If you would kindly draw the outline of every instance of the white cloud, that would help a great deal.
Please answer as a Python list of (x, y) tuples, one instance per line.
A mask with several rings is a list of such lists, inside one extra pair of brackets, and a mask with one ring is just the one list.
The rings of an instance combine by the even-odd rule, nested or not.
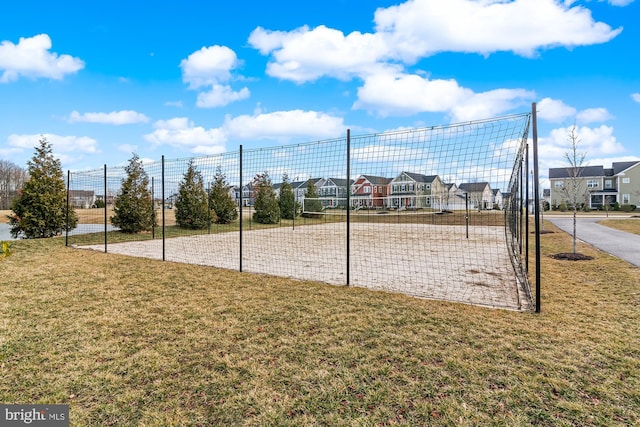
[[(625, 152), (624, 147), (618, 142), (613, 134), (614, 128), (604, 125), (592, 128), (584, 126), (582, 127), (577, 127), (578, 145), (578, 150), (586, 153), (588, 158), (592, 158), (596, 156), (603, 156), (607, 157)], [(548, 136), (539, 140), (539, 150), (541, 161), (550, 167), (561, 167), (565, 165), (565, 161), (563, 157), (570, 149), (571, 144), (568, 137), (571, 126), (553, 129)]]
[(233, 91), (231, 87), (226, 85), (213, 84), (209, 92), (200, 92), (198, 95), (196, 105), (203, 108), (217, 107), (221, 107), (240, 100), (249, 98), (251, 92), (245, 87), (238, 91)]
[(61, 79), (68, 74), (74, 73), (84, 68), (84, 61), (66, 54), (59, 55), (50, 51), (52, 44), (50, 37), (45, 33), (28, 38), (20, 38), (17, 45), (7, 40), (0, 43), (0, 77), (0, 83), (8, 83), (16, 80), (21, 76), (31, 78), (40, 78)]
[(555, 100), (551, 98), (545, 98), (536, 104), (537, 110), (537, 118), (547, 121), (557, 123), (562, 123), (568, 118), (576, 116), (576, 109), (566, 104), (560, 100)]
[(229, 81), (231, 78), (231, 70), (237, 67), (239, 64), (237, 57), (234, 51), (225, 46), (214, 45), (209, 47), (203, 47), (199, 50), (191, 54), (185, 59), (181, 61), (180, 65), (183, 75), (183, 82), (188, 83), (191, 89), (196, 89), (205, 86)]
[[(613, 6), (617, 6), (622, 7), (626, 6), (632, 3), (635, 0), (607, 0), (607, 2)], [(599, 0), (601, 2), (605, 0)]]
[(191, 153), (206, 154), (218, 154), (225, 151), (226, 138), (223, 132), (219, 129), (207, 129), (197, 126), (187, 118), (181, 117), (168, 120), (161, 120), (154, 123), (155, 130), (151, 133), (144, 136), (146, 140), (154, 144), (161, 145), (165, 144), (188, 149)]
[(248, 98), (250, 94), (249, 89), (245, 87), (238, 91), (234, 91), (227, 83), (233, 78), (232, 71), (242, 65), (234, 51), (225, 46), (213, 45), (215, 46), (203, 47), (190, 55), (180, 63), (183, 81), (188, 84), (190, 89), (196, 90), (210, 87), (209, 91), (199, 92), (196, 106), (205, 108), (225, 106), (232, 102)]
[(475, 93), (459, 105), (454, 106), (451, 111), (453, 121), (468, 121), (493, 117), (504, 113), (521, 105), (529, 105), (529, 101), (534, 98), (535, 94), (533, 92), (522, 89), (496, 89), (490, 91), (479, 93)]
[(223, 126), (226, 134), (230, 137), (245, 139), (273, 139), (284, 141), (290, 138), (305, 137), (310, 139), (323, 138), (332, 138), (343, 134), (346, 128), (341, 117), (331, 116), (327, 114), (313, 111), (292, 110), (290, 111), (280, 111), (269, 113), (263, 113), (255, 115), (244, 115), (232, 118), (228, 115)]
[[(505, 51), (528, 57), (535, 56), (540, 50), (558, 47), (572, 48), (578, 46), (604, 43), (616, 37), (622, 30), (594, 20), (589, 9), (582, 6), (571, 6), (572, 2), (553, 0), (451, 0), (445, 1), (409, 0), (399, 5), (378, 9), (374, 14), (375, 27), (372, 33), (353, 32), (348, 34), (322, 25), (312, 29), (305, 26), (289, 32), (273, 31), (258, 27), (251, 33), (248, 43), (263, 54), (271, 56), (266, 71), (270, 76), (302, 83), (328, 77), (346, 80), (357, 78), (363, 81), (353, 108), (366, 109), (382, 116), (414, 114), (418, 112), (447, 112), (453, 119), (462, 120), (489, 116), (507, 111), (533, 99), (533, 93), (527, 90), (502, 88), (481, 93), (462, 87), (454, 80), (430, 80), (417, 73), (411, 76), (405, 68), (424, 58), (443, 52), (477, 53), (485, 55)], [(563, 117), (574, 115), (576, 110), (550, 99), (542, 118), (561, 122)]]
[(42, 134), (26, 135), (13, 134), (8, 137), (8, 145), (14, 147), (26, 149), (31, 149), (37, 146), (40, 139), (44, 137), (50, 142), (53, 150), (59, 152), (65, 152), (78, 151), (86, 153), (95, 153), (99, 152), (97, 148), (98, 142), (94, 139), (89, 137), (67, 136), (63, 136), (47, 133)]
[(579, 6), (574, 7), (556, 0), (516, 0), (512, 1), (496, 0), (450, 0), (444, 1), (410, 0), (397, 6), (377, 10), (375, 14), (376, 32), (383, 34), (400, 59), (408, 63), (442, 51), (488, 54), (500, 51), (510, 51), (523, 56), (533, 56), (538, 50), (558, 46), (573, 47), (607, 42), (618, 35), (623, 29), (613, 29), (607, 24), (594, 21), (589, 10)]
[(183, 102), (181, 101), (167, 101), (162, 105), (167, 106), (181, 108), (183, 107)]
[(6, 149), (16, 156), (28, 150), (35, 152), (35, 148), (42, 137), (45, 137), (51, 144), (53, 156), (58, 159), (64, 164), (71, 164), (83, 158), (85, 154), (96, 154), (100, 152), (98, 148), (98, 142), (94, 139), (89, 137), (69, 136), (64, 136), (47, 133), (42, 134), (23, 135), (13, 134), (8, 137), (7, 144), (10, 148)]
[(443, 112), (449, 114), (456, 121), (462, 121), (489, 117), (505, 112), (534, 97), (534, 93), (521, 89), (501, 89), (480, 93), (475, 93), (470, 89), (462, 87), (454, 80), (430, 80), (417, 75), (384, 73), (365, 78), (363, 86), (358, 89), (358, 99), (352, 108), (374, 111), (382, 116), (395, 115), (409, 115), (422, 112)]
[(82, 114), (74, 110), (70, 115), (69, 122), (73, 123), (80, 122), (96, 123), (117, 125), (141, 123), (145, 123), (149, 121), (149, 119), (146, 115), (130, 110), (124, 110), (107, 113), (96, 112), (84, 113)]
[(640, 103), (640, 93), (633, 93), (631, 96), (634, 101)]
[(273, 60), (267, 65), (267, 74), (277, 78), (291, 80), (298, 83), (315, 80), (323, 76), (329, 76), (344, 80), (350, 79), (356, 76), (370, 74), (376, 63), (383, 57), (388, 56), (388, 48), (380, 37), (374, 34), (364, 34), (357, 31), (345, 36), (341, 31), (322, 26), (310, 30), (306, 25), (289, 33), (256, 28), (249, 37), (249, 43), (264, 55), (273, 54)]
[(289, 32), (273, 31), (258, 27), (249, 35), (249, 44), (265, 55), (271, 55), (272, 59), (267, 66), (267, 74), (299, 83), (315, 80), (323, 76), (345, 79), (370, 75), (384, 64), (412, 64), (420, 59), (442, 52), (457, 52), (487, 54), (506, 50), (524, 56), (533, 56), (541, 49), (563, 46), (569, 48), (606, 42), (617, 36), (623, 29), (613, 29), (605, 23), (594, 21), (589, 10), (581, 6), (572, 7), (556, 0), (450, 0), (446, 1), (410, 0), (397, 6), (378, 9), (375, 13), (375, 33), (353, 32), (347, 35), (338, 30), (322, 26), (311, 29), (305, 26)]
[(577, 122), (585, 124), (603, 122), (610, 120), (614, 118), (605, 108), (591, 108), (580, 111), (576, 116)]

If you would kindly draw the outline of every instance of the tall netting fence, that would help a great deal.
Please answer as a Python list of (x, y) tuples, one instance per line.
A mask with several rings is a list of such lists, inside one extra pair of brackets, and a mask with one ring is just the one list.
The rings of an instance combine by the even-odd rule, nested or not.
[(531, 292), (523, 259), (523, 241), (525, 152), (531, 114), (521, 114), (487, 120), (375, 134), (352, 136), (308, 143), (231, 152), (213, 156), (145, 163), (146, 191), (152, 201), (148, 214), (156, 217), (156, 224), (143, 232), (125, 233), (112, 225), (127, 174), (125, 167), (69, 173), (69, 198), (78, 215), (80, 226), (67, 237), (69, 244), (103, 251), (344, 285), (352, 285), (434, 299), (521, 310), (532, 310)]

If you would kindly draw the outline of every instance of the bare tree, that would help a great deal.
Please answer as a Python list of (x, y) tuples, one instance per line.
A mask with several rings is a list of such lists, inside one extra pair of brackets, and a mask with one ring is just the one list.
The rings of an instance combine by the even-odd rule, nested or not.
[(9, 209), (13, 200), (17, 195), (19, 191), (28, 178), (28, 174), (26, 169), (20, 167), (12, 162), (4, 160), (0, 160), (0, 210), (5, 210)]
[(569, 128), (567, 137), (570, 144), (569, 150), (562, 155), (568, 164), (567, 171), (567, 180), (561, 189), (566, 201), (572, 204), (573, 214), (573, 253), (577, 253), (577, 213), (579, 203), (584, 201), (586, 191), (584, 187), (584, 180), (582, 176), (585, 164), (585, 160), (587, 153), (579, 150), (579, 145), (581, 141), (575, 124)]

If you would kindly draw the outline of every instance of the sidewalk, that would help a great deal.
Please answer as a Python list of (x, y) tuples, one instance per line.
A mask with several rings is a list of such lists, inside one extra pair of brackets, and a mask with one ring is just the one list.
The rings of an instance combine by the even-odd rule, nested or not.
[[(604, 216), (600, 217), (582, 217), (578, 216), (576, 230), (577, 238), (599, 249), (624, 260), (636, 266), (640, 267), (640, 235), (633, 234), (617, 230), (599, 224), (596, 222), (608, 219)], [(562, 230), (572, 235), (573, 233), (573, 220), (572, 216), (561, 216), (545, 215), (544, 219), (550, 222)], [(617, 217), (609, 216), (612, 219)]]

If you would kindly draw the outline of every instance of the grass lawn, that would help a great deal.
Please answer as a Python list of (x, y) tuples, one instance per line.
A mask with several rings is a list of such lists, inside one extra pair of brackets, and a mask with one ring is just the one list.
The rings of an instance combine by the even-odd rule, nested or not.
[(538, 315), (426, 300), (356, 288), (348, 288), (65, 248), (63, 238), (14, 242), (12, 256), (0, 261), (0, 401), (4, 403), (70, 403), (72, 425), (154, 425), (341, 426), (397, 425), (471, 426), (480, 425), (640, 425), (640, 291), (637, 268), (583, 245), (578, 251), (595, 257), (594, 261), (572, 262), (552, 260), (548, 255), (571, 249), (571, 237), (561, 232), (542, 235), (542, 313)]
[(623, 231), (640, 235), (640, 217), (636, 218), (622, 219), (607, 219), (598, 222), (602, 225)]

